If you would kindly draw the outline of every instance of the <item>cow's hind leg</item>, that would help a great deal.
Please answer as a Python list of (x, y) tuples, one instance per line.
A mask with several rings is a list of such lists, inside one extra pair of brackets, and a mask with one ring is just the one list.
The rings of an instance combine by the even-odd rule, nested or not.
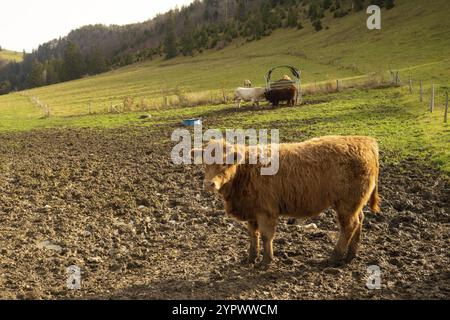
[(362, 233), (362, 229), (364, 217), (364, 214), (362, 210), (361, 210), (359, 214), (359, 224), (350, 242), (346, 259), (347, 262), (349, 262), (355, 258), (357, 254), (361, 238)]
[(258, 224), (264, 248), (262, 265), (268, 265), (272, 262), (274, 258), (273, 249), (273, 240), (275, 232), (276, 223), (276, 219), (271, 218), (267, 216), (261, 215), (258, 219)]
[(331, 257), (331, 262), (338, 263), (342, 261), (346, 255), (348, 251), (349, 244), (358, 228), (360, 224), (360, 220), (359, 215), (362, 209), (362, 205), (354, 205), (342, 204), (338, 209), (337, 207), (339, 225), (340, 227), (340, 233), (338, 241), (334, 250)]
[(260, 237), (259, 231), (258, 229), (258, 225), (256, 221), (249, 221), (247, 224), (249, 236), (250, 236), (250, 246), (248, 254), (248, 256), (244, 258), (243, 263), (255, 263), (259, 255), (260, 247), (259, 243)]

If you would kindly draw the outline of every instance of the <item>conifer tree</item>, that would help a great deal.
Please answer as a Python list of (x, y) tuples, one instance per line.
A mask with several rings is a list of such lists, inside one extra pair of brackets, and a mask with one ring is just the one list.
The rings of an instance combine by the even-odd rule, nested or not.
[(44, 69), (42, 63), (41, 63), (36, 59), (34, 59), (32, 63), (31, 70), (31, 71), (28, 77), (28, 86), (31, 88), (43, 86), (45, 84), (44, 82), (43, 75)]
[(85, 71), (85, 67), (84, 60), (82, 56), (81, 52), (77, 44), (71, 41), (69, 41), (66, 46), (64, 54), (63, 65), (63, 78), (67, 80), (79, 79), (83, 75)]
[(167, 22), (166, 27), (166, 32), (164, 42), (164, 50), (166, 59), (170, 59), (176, 57), (177, 55), (177, 42), (176, 38), (174, 21), (173, 17), (170, 17)]

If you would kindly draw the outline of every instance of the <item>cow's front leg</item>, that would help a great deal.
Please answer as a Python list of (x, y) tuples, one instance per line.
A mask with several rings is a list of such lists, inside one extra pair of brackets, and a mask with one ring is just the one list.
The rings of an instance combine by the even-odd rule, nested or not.
[(269, 216), (260, 216), (258, 219), (258, 225), (263, 243), (263, 249), (264, 247), (262, 265), (268, 266), (274, 259), (273, 248), (273, 240), (275, 232), (276, 221), (277, 220)]
[(246, 263), (255, 263), (259, 255), (260, 247), (259, 243), (260, 237), (260, 235), (258, 229), (258, 225), (256, 221), (249, 221), (247, 224), (249, 236), (250, 236), (250, 246), (249, 250), (248, 255), (244, 260), (243, 262)]

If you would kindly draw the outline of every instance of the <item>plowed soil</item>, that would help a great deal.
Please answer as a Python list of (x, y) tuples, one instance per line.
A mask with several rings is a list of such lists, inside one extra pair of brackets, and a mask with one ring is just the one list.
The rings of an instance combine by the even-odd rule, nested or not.
[[(220, 199), (201, 190), (202, 170), (195, 166), (177, 166), (171, 163), (170, 152), (174, 144), (170, 140), (171, 127), (133, 128), (107, 130), (77, 129), (62, 129), (0, 134), (0, 298), (25, 299), (325, 299), (426, 299), (450, 299), (450, 186), (448, 176), (409, 158), (395, 165), (382, 163), (380, 193), (383, 199), (382, 213), (377, 215), (367, 212), (360, 255), (352, 263), (338, 267), (329, 266), (324, 261), (331, 251), (337, 236), (337, 227), (332, 210), (325, 212), (316, 219), (289, 226), (282, 218), (277, 230), (275, 244), (276, 262), (267, 270), (240, 264), (249, 244), (245, 226), (224, 215)], [(381, 270), (381, 290), (369, 290), (366, 286), (369, 265), (378, 265)], [(73, 265), (81, 269), (81, 290), (69, 290), (66, 285), (68, 267)], [(317, 229), (304, 229), (306, 223), (316, 223)]]

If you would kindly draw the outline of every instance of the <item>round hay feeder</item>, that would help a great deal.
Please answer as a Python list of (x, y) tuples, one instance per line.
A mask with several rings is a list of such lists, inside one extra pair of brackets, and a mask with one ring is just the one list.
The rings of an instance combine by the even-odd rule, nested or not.
[[(276, 66), (269, 70), (265, 77), (266, 86), (266, 90), (272, 90), (288, 88), (288, 87), (295, 86), (298, 91), (298, 95), (296, 99), (296, 105), (299, 97), (301, 101), (301, 71), (292, 66), (284, 65), (282, 66)], [(272, 80), (272, 75), (276, 69), (285, 69), (289, 70), (293, 77), (284, 77), (278, 80)]]

